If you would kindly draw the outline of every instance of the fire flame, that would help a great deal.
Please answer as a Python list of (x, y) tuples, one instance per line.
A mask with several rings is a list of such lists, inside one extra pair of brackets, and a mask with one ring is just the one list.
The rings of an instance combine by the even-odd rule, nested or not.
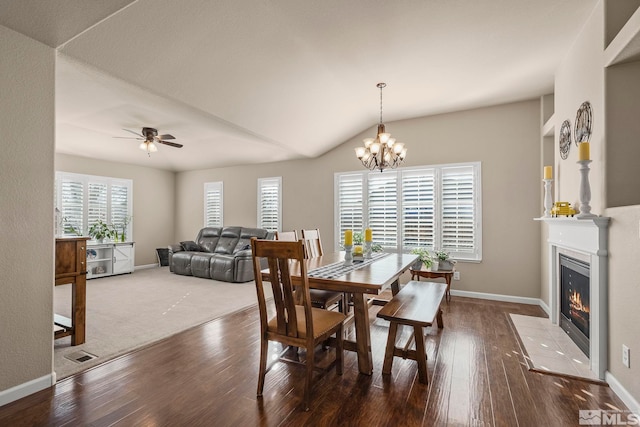
[(580, 292), (574, 291), (569, 295), (569, 300), (571, 308), (577, 311), (581, 311), (585, 313), (589, 313), (589, 306), (587, 305), (583, 305)]

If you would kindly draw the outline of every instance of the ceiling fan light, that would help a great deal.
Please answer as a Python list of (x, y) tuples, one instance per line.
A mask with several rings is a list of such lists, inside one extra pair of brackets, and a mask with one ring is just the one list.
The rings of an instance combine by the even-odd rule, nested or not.
[(157, 147), (153, 142), (149, 142), (148, 144), (148, 148), (149, 152), (156, 152), (158, 151)]
[(140, 142), (139, 149), (140, 149), (144, 151), (148, 150), (147, 149), (147, 144), (146, 142), (142, 142), (141, 144)]

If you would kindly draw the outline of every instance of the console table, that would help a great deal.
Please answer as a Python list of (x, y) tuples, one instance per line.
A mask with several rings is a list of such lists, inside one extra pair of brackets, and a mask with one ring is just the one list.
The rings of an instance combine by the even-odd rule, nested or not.
[(451, 297), (450, 293), (451, 281), (453, 277), (455, 270), (446, 270), (430, 271), (421, 269), (419, 270), (414, 270), (412, 267), (410, 270), (412, 280), (417, 277), (418, 282), (420, 279), (420, 277), (427, 278), (444, 278), (446, 282), (447, 286), (446, 291), (446, 299), (448, 303)]
[(86, 285), (86, 243), (89, 237), (63, 237), (56, 238), (55, 253), (55, 285), (72, 284), (72, 300), (71, 319), (54, 314), (54, 323), (56, 327), (54, 333), (55, 339), (71, 335), (71, 345), (75, 346), (85, 342)]

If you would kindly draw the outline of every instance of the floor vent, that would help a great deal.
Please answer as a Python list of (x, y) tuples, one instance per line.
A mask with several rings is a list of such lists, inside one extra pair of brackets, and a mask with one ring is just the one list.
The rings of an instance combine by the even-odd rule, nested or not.
[(78, 363), (81, 363), (97, 358), (97, 356), (91, 354), (83, 351), (79, 351), (65, 356), (65, 358)]

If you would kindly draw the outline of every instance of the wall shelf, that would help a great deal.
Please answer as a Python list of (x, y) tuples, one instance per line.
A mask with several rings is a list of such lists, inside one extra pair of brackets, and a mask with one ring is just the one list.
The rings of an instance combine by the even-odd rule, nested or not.
[(638, 8), (604, 51), (604, 66), (607, 67), (625, 62), (640, 60), (640, 8)]

